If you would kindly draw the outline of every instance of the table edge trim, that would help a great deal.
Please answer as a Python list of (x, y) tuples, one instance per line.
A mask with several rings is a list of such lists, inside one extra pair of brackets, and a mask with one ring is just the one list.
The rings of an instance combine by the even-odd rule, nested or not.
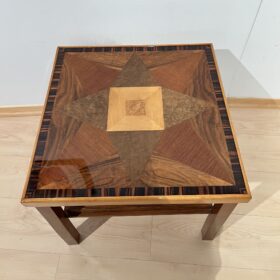
[(221, 75), (216, 56), (213, 43), (210, 44), (212, 54), (214, 59), (215, 67), (217, 72), (218, 78), (220, 84), (221, 90), (223, 97), (230, 125), (236, 149), (243, 178), (247, 194), (251, 197), (251, 193), (249, 185), (247, 176), (245, 170), (243, 162), (240, 151), (239, 145), (237, 139), (236, 133), (231, 116), (230, 110), (230, 106), (228, 105), (227, 98), (225, 94), (225, 91), (223, 83), (221, 77)]
[(21, 200), (21, 203), (26, 206), (44, 207), (45, 206), (67, 206), (108, 205), (128, 205), (151, 204), (190, 204), (213, 203), (243, 203), (248, 202), (251, 198), (251, 194), (235, 194), (213, 195), (193, 195), (159, 196), (137, 196), (115, 197), (92, 197), (84, 198), (86, 197), (66, 198), (25, 198)]

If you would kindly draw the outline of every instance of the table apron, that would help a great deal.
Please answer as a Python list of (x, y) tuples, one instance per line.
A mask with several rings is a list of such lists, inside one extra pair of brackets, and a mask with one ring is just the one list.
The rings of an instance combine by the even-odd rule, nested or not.
[(208, 214), (217, 212), (220, 204), (180, 204), (160, 205), (157, 204), (153, 205), (125, 205), (103, 206), (66, 206), (64, 210), (67, 217), (71, 218), (78, 217), (106, 216), (131, 216), (154, 215), (161, 215), (184, 214)]

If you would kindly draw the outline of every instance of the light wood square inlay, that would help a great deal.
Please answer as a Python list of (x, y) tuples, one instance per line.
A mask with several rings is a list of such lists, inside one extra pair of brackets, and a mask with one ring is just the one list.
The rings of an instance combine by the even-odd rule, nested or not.
[(164, 128), (163, 108), (162, 95), (162, 88), (157, 86), (153, 86), (149, 87), (111, 87), (109, 94), (109, 101), (107, 125), (107, 131), (129, 131), (152, 130), (163, 130)]

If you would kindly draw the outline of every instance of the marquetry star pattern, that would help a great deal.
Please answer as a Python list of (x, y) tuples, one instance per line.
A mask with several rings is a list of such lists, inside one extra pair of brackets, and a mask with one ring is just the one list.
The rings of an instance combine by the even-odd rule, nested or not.
[[(151, 186), (156, 187), (179, 186), (229, 186), (234, 184), (234, 180), (216, 103), (214, 96), (205, 55), (198, 51), (178, 52), (152, 53), (134, 52), (130, 54), (102, 53), (69, 54), (64, 65), (65, 71), (61, 84), (55, 107), (57, 117), (53, 121), (54, 131), (49, 143), (62, 143), (56, 151), (50, 148), (45, 153), (46, 157), (54, 157), (58, 160), (82, 158), (79, 172), (75, 171), (75, 167), (61, 164), (60, 169), (48, 166), (41, 171), (41, 188), (62, 188), (123, 187)], [(117, 88), (132, 87), (161, 87), (164, 126), (163, 130), (107, 131), (109, 95), (111, 87)], [(55, 126), (62, 126), (65, 131), (64, 135), (56, 133)], [(81, 174), (81, 170), (86, 170), (90, 178), (89, 182)], [(142, 106), (140, 115), (144, 114), (144, 106), (131, 102), (135, 106)], [(70, 98), (65, 98), (63, 94), (68, 94)]]

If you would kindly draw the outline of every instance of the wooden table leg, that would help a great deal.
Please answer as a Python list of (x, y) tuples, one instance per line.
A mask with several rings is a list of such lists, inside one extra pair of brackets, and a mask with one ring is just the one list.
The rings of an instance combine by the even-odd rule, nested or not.
[(76, 228), (74, 226), (66, 215), (62, 208), (60, 207), (37, 207), (37, 209), (41, 214), (48, 222), (58, 234), (67, 244), (72, 245), (77, 244), (79, 243), (80, 235)]
[(212, 213), (209, 214), (203, 226), (201, 231), (202, 233), (202, 239), (205, 240), (213, 240), (218, 232), (221, 228), (224, 223), (230, 215), (236, 206), (238, 204), (215, 204), (213, 207)]

